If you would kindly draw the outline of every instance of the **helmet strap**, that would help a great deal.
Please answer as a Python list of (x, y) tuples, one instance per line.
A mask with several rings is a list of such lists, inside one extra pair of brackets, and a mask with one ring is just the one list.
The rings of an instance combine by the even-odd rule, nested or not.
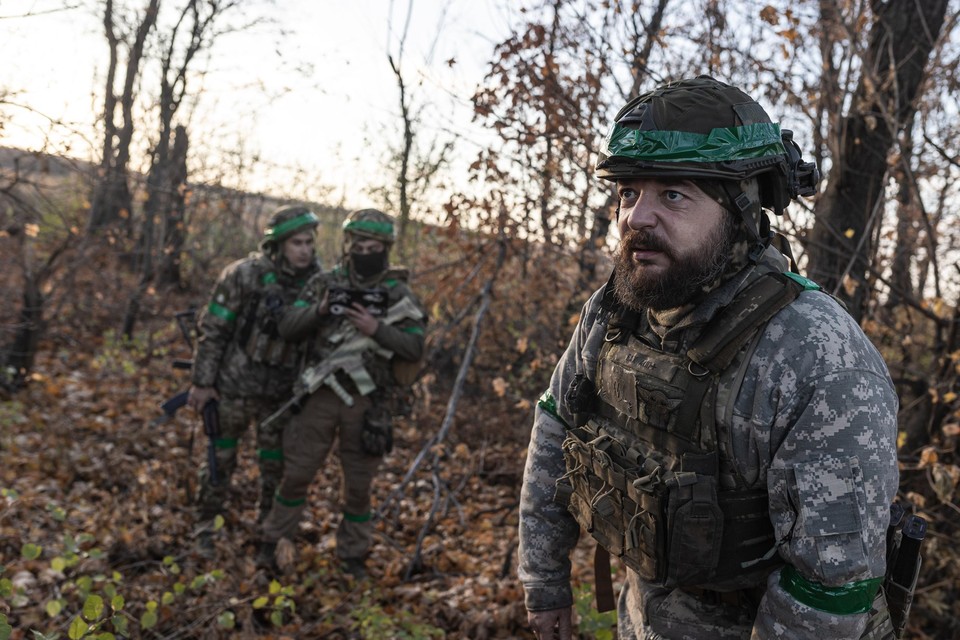
[(728, 199), (753, 241), (752, 245), (748, 253), (748, 258), (752, 264), (758, 264), (766, 248), (769, 238), (769, 219), (761, 213), (759, 227), (752, 214), (751, 200), (748, 195), (731, 181), (724, 180), (720, 181)]

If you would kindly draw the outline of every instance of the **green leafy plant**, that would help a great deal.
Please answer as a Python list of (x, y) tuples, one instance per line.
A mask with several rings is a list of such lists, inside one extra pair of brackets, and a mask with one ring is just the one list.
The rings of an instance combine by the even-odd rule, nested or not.
[(285, 612), (295, 613), (296, 607), (295, 603), (292, 599), (294, 592), (293, 588), (288, 586), (284, 587), (277, 580), (272, 580), (269, 585), (268, 590), (268, 595), (258, 597), (253, 601), (252, 605), (255, 610), (267, 610), (270, 622), (276, 627), (281, 627), (284, 623)]
[(616, 612), (612, 611), (600, 613), (594, 606), (594, 591), (591, 585), (585, 584), (578, 586), (575, 590), (575, 609), (579, 618), (578, 630), (581, 634), (596, 640), (615, 640)]
[(355, 621), (351, 629), (359, 632), (361, 636), (367, 640), (427, 640), (431, 638), (442, 638), (446, 635), (443, 630), (421, 621), (412, 612), (405, 610), (399, 610), (388, 613), (378, 604), (372, 604), (370, 594), (365, 594), (360, 604), (351, 612), (351, 616)]

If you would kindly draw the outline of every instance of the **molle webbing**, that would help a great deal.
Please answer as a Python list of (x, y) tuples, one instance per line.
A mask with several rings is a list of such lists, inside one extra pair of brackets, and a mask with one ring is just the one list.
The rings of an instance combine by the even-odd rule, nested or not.
[(716, 419), (716, 394), (722, 373), (748, 364), (748, 345), (776, 313), (791, 303), (805, 287), (780, 273), (760, 273), (724, 308), (715, 315), (685, 354), (662, 353), (633, 337), (639, 317), (617, 305), (615, 299), (605, 295), (601, 303), (610, 318), (596, 373), (598, 393), (593, 412), (594, 418), (580, 428), (570, 428), (563, 448), (569, 473), (558, 483), (557, 499), (568, 498), (570, 510), (599, 543), (645, 579), (668, 586), (699, 584), (775, 566), (781, 562), (772, 552), (776, 540), (769, 518), (768, 497), (765, 488), (724, 490), (719, 485), (719, 446)]

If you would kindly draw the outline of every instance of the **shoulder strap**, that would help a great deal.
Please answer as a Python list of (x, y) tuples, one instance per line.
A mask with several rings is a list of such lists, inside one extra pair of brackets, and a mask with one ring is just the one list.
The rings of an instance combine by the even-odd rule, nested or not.
[(755, 332), (777, 313), (797, 298), (804, 287), (793, 278), (780, 273), (771, 272), (762, 275), (738, 294), (730, 304), (717, 314), (687, 353), (688, 357), (695, 363), (716, 374), (727, 368), (736, 354)]

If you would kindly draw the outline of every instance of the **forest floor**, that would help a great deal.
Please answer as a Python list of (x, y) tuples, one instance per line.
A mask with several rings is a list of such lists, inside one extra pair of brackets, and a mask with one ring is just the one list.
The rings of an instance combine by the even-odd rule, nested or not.
[[(117, 636), (156, 638), (270, 637), (275, 638), (529, 638), (522, 590), (516, 577), (517, 511), (530, 412), (515, 412), (518, 423), (505, 429), (502, 414), (490, 415), (477, 401), (463, 400), (457, 413), (472, 416), (469, 442), (457, 436), (431, 446), (406, 485), (400, 486), (416, 457), (440, 428), (447, 401), (417, 392), (407, 415), (397, 418), (395, 450), (386, 457), (375, 483), (376, 533), (367, 579), (357, 581), (339, 571), (332, 547), (339, 514), (339, 462), (333, 453), (311, 488), (305, 521), (297, 538), (279, 549), (283, 573), (271, 577), (255, 565), (257, 476), (251, 435), (241, 444), (241, 464), (234, 478), (229, 511), (215, 537), (216, 557), (204, 560), (195, 550), (193, 502), (206, 444), (200, 422), (189, 408), (160, 424), (158, 403), (187, 386), (187, 374), (171, 370), (169, 361), (150, 356), (166, 347), (119, 348), (108, 334), (96, 347), (65, 348), (41, 356), (28, 388), (0, 406), (0, 576), (5, 585), (0, 611), (7, 616), (13, 638), (93, 638)], [(584, 543), (577, 566), (588, 566), (589, 545)]]

